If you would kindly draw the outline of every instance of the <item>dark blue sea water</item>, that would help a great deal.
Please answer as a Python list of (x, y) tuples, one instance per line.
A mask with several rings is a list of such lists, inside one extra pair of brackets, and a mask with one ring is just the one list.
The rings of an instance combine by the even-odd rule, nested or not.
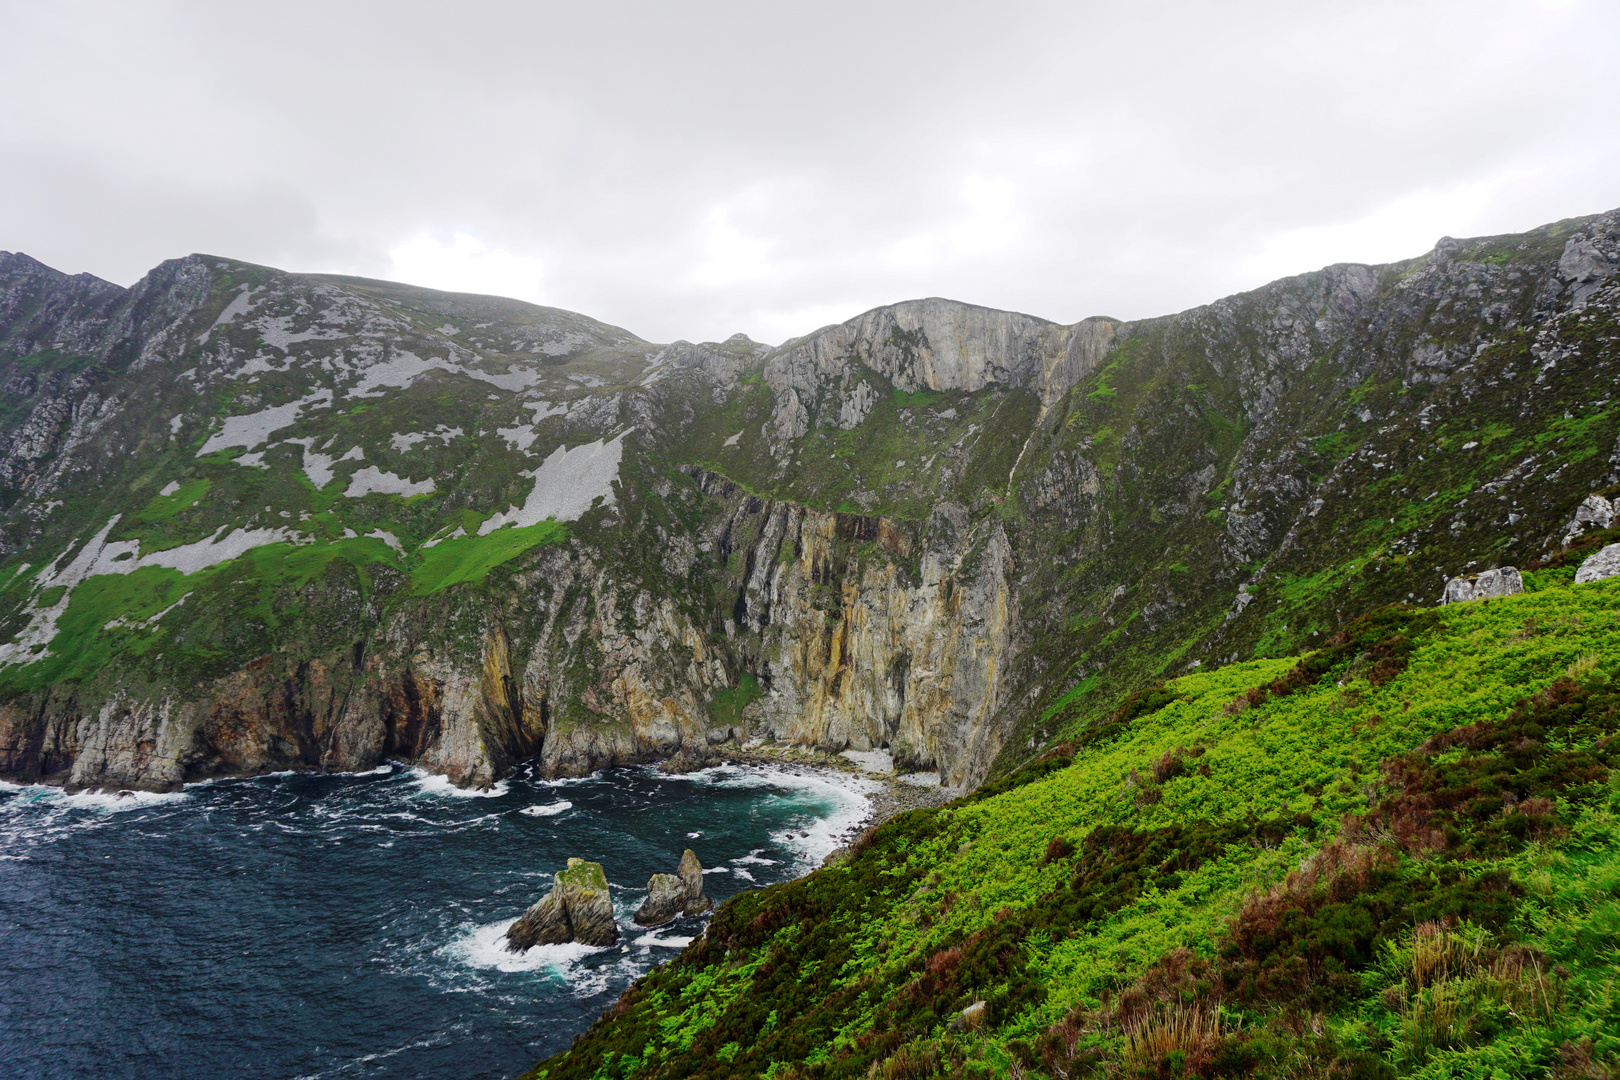
[[(548, 783), (520, 776), (473, 797), (417, 770), (388, 766), (366, 775), (285, 775), (199, 784), (173, 795), (65, 795), (53, 788), (0, 786), (0, 1075), (19, 1078), (457, 1078), (511, 1077), (562, 1048), (637, 976), (675, 953), (703, 924), (689, 919), (650, 933), (629, 922), (652, 872), (672, 872), (684, 847), (692, 847), (706, 867), (706, 890), (719, 901), (747, 887), (787, 879), (813, 866), (864, 813), (866, 802), (851, 783), (808, 771), (726, 767), (674, 778), (643, 767), (615, 769), (581, 780)], [(551, 946), (515, 958), (500, 948), (505, 926), (544, 891), (571, 854), (602, 862), (611, 882), (623, 940), (618, 947)]]

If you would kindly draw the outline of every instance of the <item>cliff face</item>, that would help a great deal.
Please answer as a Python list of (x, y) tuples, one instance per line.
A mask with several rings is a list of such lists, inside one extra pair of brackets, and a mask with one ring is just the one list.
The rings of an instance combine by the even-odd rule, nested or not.
[(558, 775), (676, 754), (700, 760), (719, 742), (764, 737), (859, 749), (888, 746), (902, 765), (970, 786), (1088, 723), (1137, 684), (1195, 665), (1301, 649), (1368, 605), (1402, 599), (1433, 603), (1449, 575), (1529, 562), (1559, 543), (1580, 501), (1620, 479), (1620, 413), (1613, 401), (1620, 218), (1611, 214), (1508, 237), (1442, 242), (1426, 257), (1387, 267), (1335, 266), (1177, 315), (1130, 324), (1095, 318), (1071, 326), (934, 299), (884, 307), (774, 349), (747, 340), (659, 346), (574, 313), (354, 279), (301, 276), (202, 255), (167, 263), (129, 290), (0, 254), (0, 776), (91, 786), (165, 788), (202, 777), (290, 768), (358, 770), (398, 757), (470, 785), (489, 785), (527, 758)]
[(742, 568), (734, 579), (736, 599), (725, 619), (726, 638), (748, 642), (767, 693), (744, 709), (744, 732), (790, 741), (861, 750), (889, 747), (902, 766), (941, 772), (943, 781), (956, 787), (983, 775), (998, 746), (987, 723), (1002, 703), (1002, 673), (1010, 661), (1017, 611), (1012, 589), (1013, 559), (1005, 531), (995, 518), (974, 523), (965, 507), (941, 502), (923, 524), (855, 514), (831, 513), (745, 496), (735, 485), (712, 473), (693, 469), (704, 494), (736, 508), (722, 523), (714, 543)]

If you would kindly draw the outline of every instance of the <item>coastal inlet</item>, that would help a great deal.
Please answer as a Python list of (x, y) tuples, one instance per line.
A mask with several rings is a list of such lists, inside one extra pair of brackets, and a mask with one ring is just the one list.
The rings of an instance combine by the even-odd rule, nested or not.
[[(792, 766), (723, 766), (674, 777), (650, 767), (618, 768), (577, 780), (544, 782), (523, 772), (485, 792), (469, 792), (414, 769), (388, 765), (364, 775), (278, 775), (192, 785), (177, 794), (69, 795), (47, 787), (0, 787), (0, 936), (9, 976), (0, 982), (0, 1054), (8, 1075), (30, 1080), (87, 1077), (487, 1078), (514, 1076), (561, 1049), (636, 977), (677, 953), (706, 920), (684, 914), (654, 929), (633, 922), (654, 874), (669, 874), (689, 848), (701, 859), (703, 892), (717, 903), (741, 890), (792, 878), (818, 865), (866, 815), (873, 784), (858, 778)], [(509, 952), (506, 931), (577, 854), (605, 867), (619, 940), (606, 948), (568, 942)]]

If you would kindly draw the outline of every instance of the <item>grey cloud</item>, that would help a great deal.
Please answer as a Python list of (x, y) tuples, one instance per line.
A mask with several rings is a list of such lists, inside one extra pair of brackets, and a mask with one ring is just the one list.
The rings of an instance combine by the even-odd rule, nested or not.
[[(0, 55), (12, 84), (33, 88), (0, 109), (0, 246), (125, 282), (160, 259), (199, 249), (300, 269), (390, 274), (389, 250), (417, 235), (465, 233), (543, 266), (542, 300), (618, 323), (652, 339), (720, 337), (739, 329), (772, 340), (903, 297), (938, 294), (1070, 320), (1101, 311), (1129, 318), (1179, 309), (1258, 282), (1254, 276), (1349, 258), (1417, 254), (1442, 233), (1507, 231), (1620, 203), (1609, 181), (1620, 164), (1620, 17), (1600, 0), (1549, 7), (1519, 0), (1429, 3), (884, 4), (174, 3), (81, 3), (0, 9)], [(1376, 242), (1335, 231), (1415, 197), (1437, 207)], [(1320, 245), (1297, 244), (1301, 266), (1272, 266), (1264, 256), (1298, 230), (1327, 230)]]

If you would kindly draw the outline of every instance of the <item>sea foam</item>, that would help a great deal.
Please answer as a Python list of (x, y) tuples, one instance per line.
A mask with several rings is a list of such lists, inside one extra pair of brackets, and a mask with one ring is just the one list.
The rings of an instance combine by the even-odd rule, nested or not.
[(563, 800), (558, 802), (549, 804), (537, 804), (521, 808), (520, 813), (530, 816), (541, 817), (555, 816), (565, 812), (573, 807), (573, 803)]

